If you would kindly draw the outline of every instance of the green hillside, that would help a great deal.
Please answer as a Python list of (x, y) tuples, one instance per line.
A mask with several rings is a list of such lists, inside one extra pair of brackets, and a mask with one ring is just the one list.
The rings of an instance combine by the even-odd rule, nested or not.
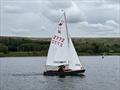
[[(46, 56), (47, 54), (50, 42), (50, 38), (29, 38), (13, 37), (0, 37), (0, 55), (1, 57), (6, 56)], [(74, 38), (72, 39), (75, 46), (76, 50), (79, 56), (80, 55), (102, 55), (103, 53), (107, 55), (120, 55), (120, 38)]]

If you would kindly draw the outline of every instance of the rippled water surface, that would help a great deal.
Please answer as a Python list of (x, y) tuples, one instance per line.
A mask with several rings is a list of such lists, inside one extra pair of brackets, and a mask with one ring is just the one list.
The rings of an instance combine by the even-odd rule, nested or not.
[(43, 76), (43, 74), (42, 74), (45, 69), (45, 63), (46, 57), (16, 57), (0, 58), (0, 90), (119, 90), (120, 86), (119, 84), (120, 82), (120, 56), (105, 56), (105, 58), (103, 60), (101, 56), (83, 56), (81, 57), (80, 58), (81, 62), (85, 67), (86, 69), (85, 76), (68, 76), (64, 77), (52, 76)]

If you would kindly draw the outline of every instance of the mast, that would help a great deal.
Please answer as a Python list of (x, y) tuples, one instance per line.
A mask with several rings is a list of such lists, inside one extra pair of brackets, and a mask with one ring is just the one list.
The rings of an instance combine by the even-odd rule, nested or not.
[(65, 24), (67, 35), (68, 47), (69, 49), (69, 35), (68, 31), (67, 22), (66, 15), (64, 10), (62, 10), (64, 13), (63, 12), (65, 20)]

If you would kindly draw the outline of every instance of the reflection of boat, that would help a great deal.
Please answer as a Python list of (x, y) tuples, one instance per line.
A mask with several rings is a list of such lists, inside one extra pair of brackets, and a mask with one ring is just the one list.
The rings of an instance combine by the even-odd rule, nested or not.
[[(51, 43), (49, 48), (48, 55), (46, 63), (46, 69), (47, 69), (44, 73), (44, 75), (69, 75), (80, 74), (85, 72), (85, 70), (81, 64), (80, 62), (77, 54), (73, 44), (69, 33), (67, 29), (66, 17), (65, 12), (64, 12), (60, 20), (57, 25), (57, 29), (52, 37)], [(65, 67), (64, 71), (58, 71), (58, 68), (61, 66), (65, 66)], [(49, 70), (48, 68), (49, 66)], [(56, 69), (53, 69), (54, 68)]]

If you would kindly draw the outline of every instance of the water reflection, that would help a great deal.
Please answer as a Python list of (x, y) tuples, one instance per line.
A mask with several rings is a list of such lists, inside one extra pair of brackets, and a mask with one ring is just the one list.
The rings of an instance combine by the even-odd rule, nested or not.
[(86, 76), (83, 74), (75, 74), (71, 75), (61, 75), (57, 76), (60, 78), (64, 78), (68, 76), (77, 77), (84, 78)]

